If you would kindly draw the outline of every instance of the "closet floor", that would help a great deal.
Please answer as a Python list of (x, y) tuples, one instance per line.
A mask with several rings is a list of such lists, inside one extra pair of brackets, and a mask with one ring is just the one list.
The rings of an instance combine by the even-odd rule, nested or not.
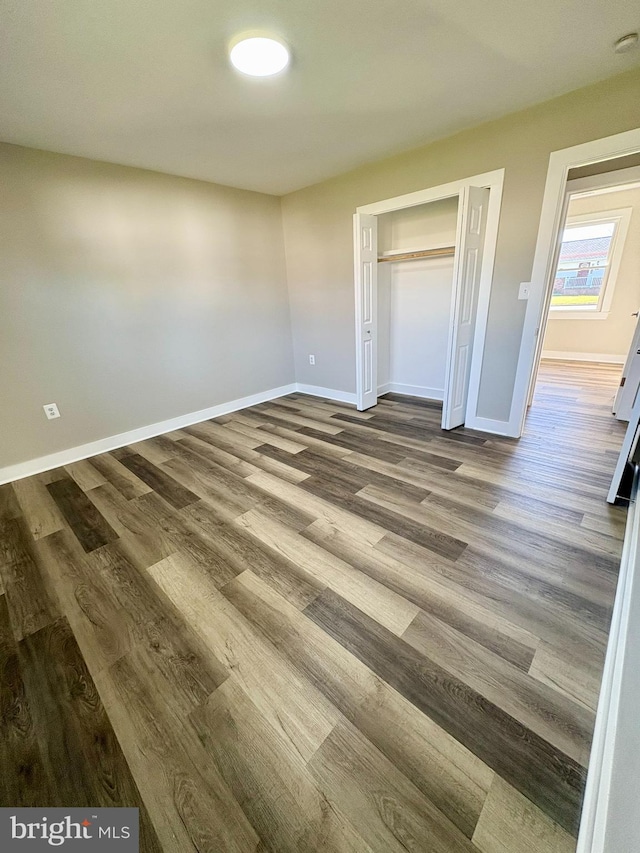
[(609, 414), (620, 370), (611, 366), (544, 364), (524, 438), (516, 441), (464, 430), (441, 432), (439, 405), (389, 394), (370, 412), (297, 394), (0, 487), (0, 806), (139, 806), (143, 851), (274, 851), (543, 853), (574, 851), (626, 513), (604, 502), (625, 427)]

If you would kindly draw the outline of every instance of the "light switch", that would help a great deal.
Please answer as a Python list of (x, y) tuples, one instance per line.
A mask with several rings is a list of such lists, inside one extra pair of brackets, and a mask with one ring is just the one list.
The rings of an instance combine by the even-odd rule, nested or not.
[(530, 290), (531, 282), (521, 282), (519, 287), (518, 300), (528, 300), (530, 294)]

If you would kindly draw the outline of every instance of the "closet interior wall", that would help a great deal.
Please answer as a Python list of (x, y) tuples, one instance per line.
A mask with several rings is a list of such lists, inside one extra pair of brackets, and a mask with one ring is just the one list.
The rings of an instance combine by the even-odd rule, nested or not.
[[(454, 258), (451, 256), (378, 263), (378, 395), (391, 391), (437, 400), (443, 400), (453, 278)], [(379, 255), (455, 245), (458, 199), (454, 197), (396, 211), (378, 216), (378, 247)]]

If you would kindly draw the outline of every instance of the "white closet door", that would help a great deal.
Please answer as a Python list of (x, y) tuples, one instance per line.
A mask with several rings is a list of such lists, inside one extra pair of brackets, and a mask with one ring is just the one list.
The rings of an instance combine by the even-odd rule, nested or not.
[(476, 187), (465, 187), (461, 193), (456, 242), (456, 252), (454, 264), (454, 281), (442, 418), (442, 428), (447, 430), (462, 425), (465, 419), (474, 332), (489, 195), (489, 189)]
[(361, 411), (377, 405), (377, 219), (374, 215), (354, 214), (356, 321), (356, 384), (357, 408)]
[(623, 371), (621, 382), (613, 407), (613, 413), (617, 419), (629, 421), (631, 414), (640, 385), (640, 316), (639, 314), (634, 335)]

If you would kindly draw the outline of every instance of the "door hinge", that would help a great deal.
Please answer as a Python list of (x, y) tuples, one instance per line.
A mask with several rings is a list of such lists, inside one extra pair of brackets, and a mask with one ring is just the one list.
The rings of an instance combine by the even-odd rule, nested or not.
[(620, 382), (620, 387), (624, 387), (626, 381), (626, 377), (622, 377), (621, 381)]

